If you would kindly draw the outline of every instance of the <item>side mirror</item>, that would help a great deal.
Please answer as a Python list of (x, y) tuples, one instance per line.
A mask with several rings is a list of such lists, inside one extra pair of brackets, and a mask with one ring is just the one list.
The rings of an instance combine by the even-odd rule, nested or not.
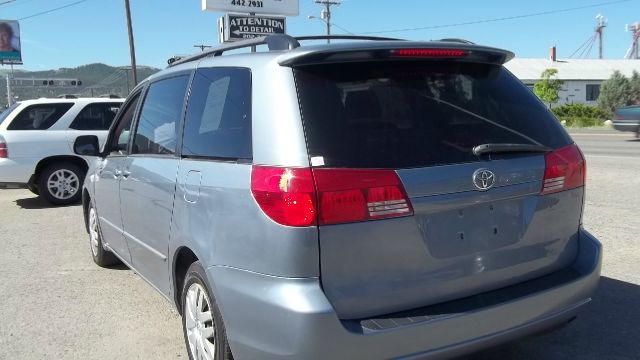
[(75, 154), (85, 156), (100, 156), (99, 141), (97, 136), (93, 135), (84, 135), (76, 138), (74, 145), (74, 150)]

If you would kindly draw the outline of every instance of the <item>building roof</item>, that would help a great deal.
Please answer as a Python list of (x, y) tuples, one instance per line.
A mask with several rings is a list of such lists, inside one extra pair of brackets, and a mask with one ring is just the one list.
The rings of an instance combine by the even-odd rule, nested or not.
[(550, 67), (558, 70), (557, 78), (563, 80), (604, 80), (609, 79), (615, 70), (620, 71), (624, 76), (631, 77), (634, 70), (640, 73), (640, 60), (632, 60), (622, 59), (618, 60), (596, 59), (559, 59), (554, 62), (548, 59), (540, 58), (515, 58), (504, 65), (521, 81), (530, 80), (539, 80), (542, 72)]

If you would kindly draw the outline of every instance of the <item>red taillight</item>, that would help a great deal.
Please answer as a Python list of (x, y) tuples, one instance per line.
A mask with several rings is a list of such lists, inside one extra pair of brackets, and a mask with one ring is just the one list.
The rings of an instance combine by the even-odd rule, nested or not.
[(398, 49), (391, 52), (392, 56), (403, 57), (463, 57), (468, 55), (468, 51), (456, 49)]
[(378, 219), (413, 215), (411, 204), (395, 171), (389, 170), (330, 169), (313, 169), (313, 173), (319, 200), (319, 224), (325, 225), (372, 220)]
[(8, 156), (8, 151), (6, 143), (4, 143), (0, 142), (0, 158), (7, 158)]
[(412, 215), (413, 211), (411, 204), (396, 173), (391, 170), (318, 169), (300, 168), (285, 168), (262, 166), (253, 166), (251, 179), (252, 193), (262, 211), (275, 222), (283, 225), (300, 227), (316, 225), (330, 225)]
[(564, 147), (549, 153), (545, 154), (545, 161), (546, 165), (541, 194), (549, 194), (584, 186), (586, 174), (586, 165), (583, 157), (577, 146), (573, 144)]
[(259, 166), (253, 166), (251, 180), (252, 193), (263, 212), (276, 222), (283, 225), (301, 227), (315, 225), (317, 217), (316, 213), (315, 192), (311, 170), (307, 168), (286, 168)]

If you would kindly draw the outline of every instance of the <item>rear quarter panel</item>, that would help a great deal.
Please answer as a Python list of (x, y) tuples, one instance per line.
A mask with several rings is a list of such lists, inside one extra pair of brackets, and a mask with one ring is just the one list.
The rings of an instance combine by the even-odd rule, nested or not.
[(0, 173), (0, 182), (9, 182), (26, 183), (40, 160), (48, 156), (72, 154), (65, 131), (47, 130), (13, 130), (11, 131), (3, 131), (2, 136), (6, 141), (9, 155), (9, 159), (13, 162), (11, 166), (7, 165)]

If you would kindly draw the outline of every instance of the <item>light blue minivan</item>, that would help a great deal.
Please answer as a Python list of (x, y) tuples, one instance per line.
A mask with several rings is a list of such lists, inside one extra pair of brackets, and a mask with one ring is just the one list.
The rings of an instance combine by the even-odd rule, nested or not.
[[(83, 206), (94, 262), (103, 267), (121, 260), (176, 306), (182, 316), (186, 348), (190, 359), (415, 359), (451, 357), (565, 324), (590, 300), (600, 278), (601, 244), (582, 228), (585, 163), (581, 152), (549, 110), (503, 66), (514, 54), (457, 40), (417, 42), (370, 38), (334, 37), (351, 41), (300, 47), (300, 41), (319, 39), (276, 35), (224, 46), (187, 58), (174, 60), (168, 68), (140, 83), (122, 106), (102, 150), (92, 136), (80, 137), (75, 144), (77, 154), (97, 156), (84, 184)], [(265, 46), (265, 51), (227, 54), (229, 50)]]

